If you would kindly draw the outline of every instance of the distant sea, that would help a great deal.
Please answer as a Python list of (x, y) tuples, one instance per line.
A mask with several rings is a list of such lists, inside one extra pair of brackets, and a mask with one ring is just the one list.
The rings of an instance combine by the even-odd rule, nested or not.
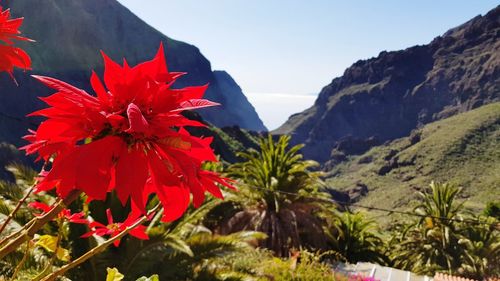
[(250, 102), (255, 108), (259, 116), (270, 131), (277, 128), (288, 120), (289, 116), (293, 114), (298, 113), (312, 106), (317, 97), (317, 94), (297, 94), (275, 93), (247, 93), (245, 94)]

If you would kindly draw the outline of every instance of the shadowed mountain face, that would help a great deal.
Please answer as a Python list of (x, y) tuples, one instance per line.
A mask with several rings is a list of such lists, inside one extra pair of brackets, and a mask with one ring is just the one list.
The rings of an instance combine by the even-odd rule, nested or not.
[(161, 41), (165, 44), (168, 67), (172, 71), (188, 72), (176, 83), (175, 87), (210, 84), (205, 97), (223, 105), (216, 108), (205, 109), (199, 111), (205, 120), (219, 127), (237, 125), (243, 128), (260, 131), (266, 129), (252, 106), (232, 78), (226, 73), (213, 72), (210, 63), (196, 47), (167, 37), (148, 25), (115, 0), (11, 0), (2, 2), (3, 8), (10, 8), (14, 17), (24, 17), (25, 21), (21, 29), (25, 35), (37, 41), (33, 43), (19, 43), (31, 55), (33, 62), (33, 70), (26, 73), (18, 71), (15, 76), (21, 86), (16, 87), (6, 74), (0, 74), (0, 140), (18, 144), (21, 136), (25, 134), (27, 128), (37, 121), (33, 119), (27, 120), (23, 116), (43, 106), (35, 97), (48, 95), (53, 92), (32, 79), (28, 74), (48, 75), (73, 84), (90, 92), (89, 79), (92, 68), (102, 75), (102, 60), (99, 50), (106, 52), (110, 57), (119, 62), (125, 57), (131, 65), (154, 57)]
[(339, 145), (349, 140), (364, 144), (369, 143), (378, 144), (385, 141), (409, 135), (411, 131), (427, 123), (478, 107), (484, 104), (500, 100), (500, 5), (484, 16), (479, 16), (433, 40), (430, 44), (412, 47), (402, 51), (382, 52), (375, 58), (358, 61), (346, 70), (343, 76), (336, 78), (321, 91), (314, 105), (303, 112), (291, 116), (288, 121), (272, 133), (279, 134), (292, 134), (294, 143), (305, 143), (304, 153), (306, 157), (324, 162), (330, 159)]

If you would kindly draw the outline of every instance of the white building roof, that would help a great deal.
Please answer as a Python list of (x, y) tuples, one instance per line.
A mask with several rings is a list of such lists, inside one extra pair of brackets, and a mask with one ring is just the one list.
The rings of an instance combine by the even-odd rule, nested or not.
[(433, 281), (433, 278), (426, 276), (417, 275), (411, 272), (383, 266), (377, 264), (362, 262), (358, 262), (356, 265), (339, 263), (334, 267), (335, 272), (343, 273), (347, 275), (360, 274), (364, 275), (366, 277), (373, 277), (377, 280), (384, 281)]

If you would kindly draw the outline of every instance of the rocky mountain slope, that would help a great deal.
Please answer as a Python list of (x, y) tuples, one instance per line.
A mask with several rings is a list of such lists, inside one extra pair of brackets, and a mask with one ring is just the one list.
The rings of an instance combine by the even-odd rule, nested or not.
[[(466, 201), (465, 206), (476, 211), (482, 210), (486, 203), (500, 198), (500, 102), (482, 106), (476, 109), (425, 125), (423, 128), (416, 130), (408, 137), (401, 138), (373, 148), (362, 154), (348, 156), (346, 160), (336, 164), (328, 174), (327, 182), (329, 187), (337, 191), (336, 197), (344, 201), (351, 200), (360, 204), (384, 208), (405, 209), (410, 209), (409, 203), (417, 197), (415, 190), (421, 190), (433, 180), (443, 182), (450, 182), (463, 188), (461, 200)], [(383, 215), (376, 211), (374, 215)]]
[(124, 56), (132, 64), (152, 58), (161, 42), (165, 43), (167, 60), (170, 70), (188, 72), (175, 86), (211, 84), (205, 97), (223, 104), (220, 108), (206, 109), (200, 112), (204, 119), (220, 127), (237, 125), (243, 128), (260, 131), (266, 129), (252, 106), (232, 78), (226, 72), (212, 72), (210, 63), (196, 47), (167, 37), (148, 25), (115, 0), (64, 0), (11, 0), (2, 2), (3, 7), (10, 8), (14, 16), (24, 16), (25, 20), (21, 29), (25, 35), (37, 41), (33, 43), (20, 44), (33, 58), (33, 70), (26, 73), (20, 72), (14, 73), (20, 85), (18, 88), (6, 75), (0, 75), (0, 140), (18, 144), (21, 136), (25, 134), (27, 128), (37, 120), (24, 118), (26, 114), (35, 110), (42, 105), (35, 97), (47, 95), (51, 92), (28, 76), (28, 74), (50, 75), (90, 91), (88, 83), (91, 69), (96, 69), (98, 73), (102, 73), (102, 61), (99, 50), (103, 50), (115, 60), (120, 61)]
[(336, 78), (321, 91), (314, 105), (303, 112), (291, 116), (288, 121), (272, 133), (279, 134), (291, 134), (295, 143), (305, 143), (304, 153), (306, 157), (324, 162), (337, 157), (338, 146), (350, 147), (359, 154), (370, 147), (391, 140), (409, 135), (411, 131), (428, 123), (493, 102), (500, 101), (500, 5), (485, 15), (476, 17), (464, 24), (450, 30), (427, 45), (415, 46), (401, 51), (381, 52), (378, 57), (366, 60), (360, 60), (347, 69), (341, 77)]

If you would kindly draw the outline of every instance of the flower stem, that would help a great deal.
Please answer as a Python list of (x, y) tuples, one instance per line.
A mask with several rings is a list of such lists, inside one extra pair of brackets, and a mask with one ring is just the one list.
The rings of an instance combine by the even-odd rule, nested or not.
[(30, 242), (28, 241), (26, 245), (26, 248), (22, 259), (16, 267), (13, 274), (10, 278), (10, 280), (16, 280), (15, 278), (18, 273), (24, 264), (29, 254), (29, 248)]
[(0, 233), (2, 233), (5, 229), (6, 227), (20, 208), (23, 203), (24, 203), (31, 193), (36, 185), (36, 183), (34, 183), (28, 190), (24, 196), (17, 204), (15, 207), (9, 214), (5, 220), (0, 228)]
[(73, 190), (65, 199), (59, 199), (53, 208), (48, 212), (42, 216), (35, 219), (35, 220), (27, 229), (22, 229), (18, 235), (16, 236), (4, 246), (0, 250), (0, 259), (2, 259), (8, 254), (17, 249), (20, 245), (26, 241), (31, 239), (37, 231), (59, 214), (63, 209), (77, 198), (82, 191), (77, 190)]
[[(11, 211), (5, 220), (0, 228), (0, 234), (2, 233), (8, 224), (13, 218), (14, 216), (27, 199), (32, 192), (36, 186), (38, 182), (39, 181), (35, 179), (34, 183), (30, 186), (28, 190), (21, 200), (17, 203), (16, 207)], [(47, 164), (45, 161), (41, 169), (41, 172), (43, 172)]]
[(19, 235), (23, 230), (28, 228), (29, 227), (35, 222), (36, 218), (34, 218), (31, 220), (22, 227), (15, 232), (14, 232), (0, 240), (0, 246), (4, 244), (5, 242), (10, 240)]
[(32, 281), (38, 281), (40, 280), (50, 272), (53, 264), (57, 257), (57, 253), (60, 246), (61, 241), (62, 237), (62, 231), (63, 223), (59, 222), (58, 225), (58, 234), (57, 238), (56, 245), (54, 252), (49, 262), (43, 271), (31, 280)]
[[(58, 270), (52, 273), (40, 281), (54, 281), (57, 277), (62, 275), (71, 269), (79, 265), (95, 255), (102, 252), (109, 246), (114, 243), (114, 241), (120, 239), (127, 234), (133, 229), (145, 222), (148, 218), (148, 215), (143, 216), (133, 224), (129, 226), (117, 235), (112, 237), (101, 244), (93, 248), (75, 260), (68, 264), (62, 267)], [(159, 208), (160, 204), (158, 204), (152, 209), (147, 213), (149, 214), (153, 213)]]

